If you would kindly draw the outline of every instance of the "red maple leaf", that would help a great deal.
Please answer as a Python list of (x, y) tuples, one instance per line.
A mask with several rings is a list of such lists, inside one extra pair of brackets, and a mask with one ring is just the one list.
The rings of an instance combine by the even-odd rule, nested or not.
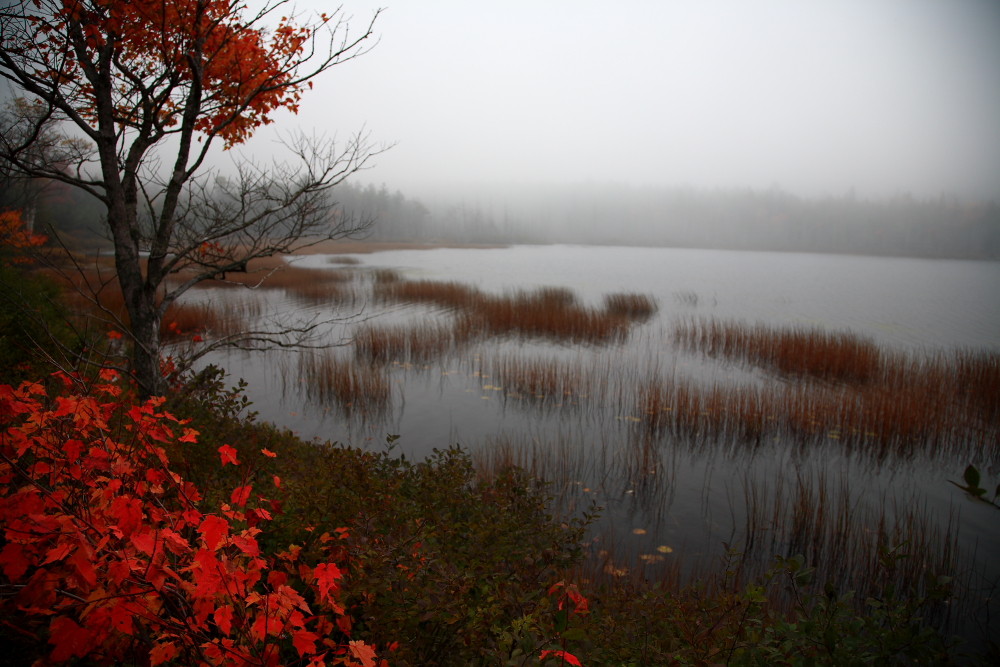
[(236, 449), (227, 444), (217, 448), (220, 455), (222, 465), (226, 465), (228, 463), (234, 465), (240, 465), (237, 456), (238, 453)]
[(550, 658), (557, 658), (561, 659), (562, 663), (582, 667), (580, 660), (572, 654), (562, 650), (542, 650), (539, 657), (540, 662)]

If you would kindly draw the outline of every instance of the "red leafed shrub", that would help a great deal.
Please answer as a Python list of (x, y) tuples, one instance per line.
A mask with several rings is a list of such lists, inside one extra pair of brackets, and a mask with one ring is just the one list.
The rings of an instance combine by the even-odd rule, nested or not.
[[(41, 384), (0, 385), (0, 608), (7, 626), (51, 645), (47, 661), (57, 663), (82, 658), (111, 662), (231, 665), (377, 665), (374, 649), (348, 637), (350, 627), (339, 598), (346, 551), (334, 537), (326, 537), (328, 562), (304, 563), (296, 546), (268, 558), (258, 546), (259, 526), (270, 519), (267, 501), (245, 479), (219, 508), (206, 508), (197, 488), (172, 471), (163, 445), (180, 442), (197, 447), (197, 432), (162, 410), (162, 398), (135, 405), (125, 398), (113, 372), (103, 371), (100, 384), (83, 393), (65, 378), (63, 389), (51, 395)], [(223, 446), (219, 452), (221, 465), (239, 465), (231, 447)]]

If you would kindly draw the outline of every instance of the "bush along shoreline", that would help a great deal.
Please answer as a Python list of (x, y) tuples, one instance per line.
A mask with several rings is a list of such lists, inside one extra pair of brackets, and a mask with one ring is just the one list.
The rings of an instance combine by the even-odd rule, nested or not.
[[(138, 402), (125, 382), (110, 370), (89, 379), (58, 374), (50, 382), (0, 386), (0, 535), (0, 609), (5, 620), (0, 633), (10, 664), (56, 664), (407, 665), (936, 664), (989, 662), (990, 656), (969, 654), (930, 622), (948, 602), (949, 578), (932, 574), (919, 591), (886, 587), (864, 601), (813, 581), (812, 570), (801, 557), (779, 558), (765, 577), (747, 583), (724, 564), (719, 577), (686, 586), (599, 577), (587, 564), (586, 532), (596, 508), (577, 518), (553, 515), (545, 485), (516, 467), (479, 475), (463, 450), (451, 447), (417, 463), (393, 455), (393, 435), (381, 453), (305, 441), (257, 420), (239, 386), (228, 388), (221, 371), (211, 368), (177, 381), (173, 398)], [(906, 555), (905, 545), (877, 554), (886, 582)], [(791, 608), (772, 603), (776, 591), (795, 600)]]

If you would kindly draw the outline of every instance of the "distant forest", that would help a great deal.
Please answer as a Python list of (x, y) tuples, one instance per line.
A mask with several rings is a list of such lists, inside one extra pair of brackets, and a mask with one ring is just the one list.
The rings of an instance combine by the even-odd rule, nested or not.
[[(348, 182), (337, 186), (331, 195), (341, 214), (374, 221), (369, 236), (372, 240), (479, 243), (574, 243), (814, 252), (966, 259), (1000, 259), (1000, 206), (995, 201), (971, 202), (948, 195), (924, 199), (905, 194), (883, 199), (860, 198), (851, 193), (836, 197), (803, 198), (776, 188), (764, 190), (737, 189), (713, 190), (678, 187), (638, 187), (625, 185), (533, 186), (484, 189), (420, 200), (386, 188)], [(36, 231), (56, 231), (73, 245), (97, 245), (102, 243), (101, 205), (94, 199), (57, 182), (18, 184), (7, 182), (0, 194), (0, 208), (29, 207)]]
[(412, 240), (492, 243), (567, 243), (664, 246), (975, 259), (1000, 259), (1000, 206), (995, 202), (969, 202), (947, 195), (924, 199), (905, 194), (880, 200), (859, 198), (851, 192), (839, 197), (805, 199), (776, 188), (761, 191), (745, 189), (707, 190), (680, 187), (644, 188), (623, 185), (535, 186), (505, 191), (494, 189), (473, 195), (419, 201), (381, 187), (346, 184), (338, 187), (335, 197), (346, 212), (374, 217), (373, 238), (384, 240)]

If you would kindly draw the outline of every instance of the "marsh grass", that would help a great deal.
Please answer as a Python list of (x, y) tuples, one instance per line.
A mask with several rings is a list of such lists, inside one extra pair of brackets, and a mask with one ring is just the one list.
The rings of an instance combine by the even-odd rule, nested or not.
[(533, 292), (523, 291), (497, 297), (484, 298), (476, 302), (475, 308), (466, 310), (462, 315), (470, 328), (476, 328), (494, 336), (517, 335), (577, 343), (602, 344), (625, 341), (629, 330), (629, 323), (627, 319), (603, 311), (579, 306), (570, 292), (557, 289), (544, 289)]
[(383, 368), (350, 360), (339, 359), (335, 350), (318, 350), (299, 355), (297, 368), (298, 376), (305, 385), (307, 395), (323, 403), (334, 403), (346, 413), (357, 413), (367, 417), (382, 416), (391, 405), (391, 384)]
[[(681, 545), (675, 548), (640, 538), (640, 545), (630, 543), (614, 525), (598, 525), (589, 542), (588, 556), (575, 571), (576, 579), (619, 589), (650, 590), (650, 586), (678, 590), (694, 581), (711, 590), (742, 591), (745, 584), (764, 580), (778, 557), (800, 556), (814, 568), (812, 578), (820, 593), (849, 601), (860, 611), (871, 597), (879, 597), (888, 590), (907, 591), (916, 596), (928, 595), (940, 575), (952, 576), (957, 594), (971, 589), (973, 572), (960, 550), (954, 513), (943, 524), (915, 498), (863, 502), (862, 495), (870, 489), (853, 487), (847, 476), (829, 477), (822, 468), (809, 466), (790, 476), (781, 471), (745, 475), (741, 489), (727, 495), (737, 527), (717, 556), (692, 558)], [(475, 455), (474, 462), (485, 480), (514, 465), (536, 478), (547, 482), (555, 512), (578, 515), (593, 507), (595, 499), (627, 493), (650, 524), (664, 519), (655, 508), (669, 506), (669, 497), (678, 480), (669, 472), (675, 462), (665, 461), (661, 443), (647, 439), (633, 440), (626, 453), (607, 448), (584, 455), (577, 444), (566, 438), (550, 441), (497, 439)], [(953, 607), (940, 603), (923, 622), (941, 628), (963, 614), (971, 614), (975, 599), (963, 594)], [(796, 591), (776, 586), (768, 594), (776, 609), (791, 610), (797, 602)]]
[(327, 263), (335, 265), (358, 265), (362, 263), (358, 258), (347, 255), (337, 255), (327, 258)]
[(763, 387), (700, 387), (653, 380), (640, 388), (635, 409), (652, 431), (699, 434), (708, 439), (729, 435), (751, 440), (767, 435), (779, 435), (801, 441), (837, 442), (844, 447), (882, 462), (892, 457), (909, 458), (915, 455), (981, 457), (996, 461), (1000, 427), (1000, 355), (986, 351), (907, 353), (882, 351), (869, 340), (844, 333), (830, 334), (816, 330), (785, 330), (703, 320), (680, 324), (674, 338), (683, 346), (709, 354), (744, 361), (800, 380), (770, 384)]
[(568, 361), (562, 362), (552, 359), (524, 359), (514, 355), (503, 355), (489, 361), (488, 374), (493, 384), (510, 395), (536, 401), (574, 402), (588, 396), (590, 382), (585, 372), (578, 363)]
[(240, 302), (226, 301), (222, 303), (195, 303), (175, 302), (170, 305), (161, 323), (161, 336), (164, 342), (174, 342), (197, 335), (210, 336), (216, 338), (236, 336), (247, 330), (251, 318), (259, 315), (258, 308)]
[(640, 321), (648, 320), (657, 313), (658, 309), (655, 299), (647, 295), (630, 293), (620, 293), (605, 295), (605, 311), (612, 315)]
[(347, 301), (353, 295), (353, 291), (346, 289), (339, 283), (329, 282), (323, 283), (303, 284), (295, 287), (291, 292), (294, 298), (308, 304), (315, 305), (324, 305), (341, 304)]
[(720, 322), (713, 319), (680, 321), (674, 332), (675, 341), (684, 346), (712, 356), (742, 359), (787, 375), (806, 376), (823, 380), (854, 383), (871, 381), (880, 373), (882, 360), (881, 350), (870, 340), (847, 332), (833, 332), (812, 328), (794, 328), (784, 329), (759, 325), (752, 326), (739, 322)]
[(957, 408), (950, 397), (913, 390), (901, 391), (885, 387), (848, 388), (840, 389), (800, 385), (764, 388), (750, 386), (734, 387), (720, 386), (705, 388), (689, 383), (670, 383), (651, 381), (639, 389), (635, 411), (646, 428), (661, 437), (672, 436), (707, 445), (720, 440), (734, 440), (750, 447), (760, 446), (763, 441), (779, 439), (803, 447), (819, 443), (877, 463), (920, 456), (936, 459), (985, 456), (990, 461), (997, 457), (995, 445), (1000, 426), (995, 420), (985, 424), (966, 421), (966, 411), (975, 409), (971, 402)]
[(461, 283), (423, 280), (409, 281), (391, 275), (389, 280), (375, 280), (375, 295), (379, 300), (432, 305), (458, 314), (456, 328), (463, 332), (461, 339), (474, 334), (481, 337), (496, 336), (519, 336), (549, 339), (573, 343), (605, 344), (624, 341), (628, 335), (631, 319), (640, 319), (641, 302), (653, 303), (651, 299), (637, 295), (619, 295), (634, 306), (635, 313), (621, 313), (608, 308), (601, 310), (581, 306), (571, 290), (555, 287), (516, 291), (508, 294), (492, 295)]
[(396, 270), (385, 268), (379, 268), (372, 271), (372, 277), (375, 284), (380, 284), (384, 285), (397, 282), (403, 280), (402, 276)]
[(403, 280), (394, 272), (384, 270), (376, 273), (375, 294), (377, 300), (427, 304), (450, 310), (470, 308), (475, 300), (480, 297), (479, 292), (471, 287), (455, 281), (446, 282), (425, 280)]
[[(776, 473), (771, 479), (749, 478), (744, 479), (742, 511), (746, 520), (742, 534), (733, 546), (740, 554), (739, 575), (748, 580), (760, 578), (769, 559), (776, 554), (785, 557), (799, 554), (813, 567), (815, 580), (838, 596), (852, 590), (857, 605), (886, 589), (907, 590), (923, 596), (936, 575), (957, 575), (961, 559), (954, 512), (942, 526), (918, 500), (864, 504), (845, 476), (831, 480), (820, 467), (815, 473), (790, 476)], [(936, 609), (938, 617), (924, 620), (940, 627), (948, 621), (949, 607), (942, 605)], [(969, 589), (971, 573), (966, 572), (954, 585)], [(793, 599), (779, 595), (779, 600), (789, 606)]]
[(356, 359), (371, 364), (385, 364), (393, 362), (408, 363), (426, 363), (441, 357), (457, 349), (464, 341), (463, 332), (447, 324), (423, 321), (418, 323), (389, 326), (363, 325), (354, 331), (353, 342)]

